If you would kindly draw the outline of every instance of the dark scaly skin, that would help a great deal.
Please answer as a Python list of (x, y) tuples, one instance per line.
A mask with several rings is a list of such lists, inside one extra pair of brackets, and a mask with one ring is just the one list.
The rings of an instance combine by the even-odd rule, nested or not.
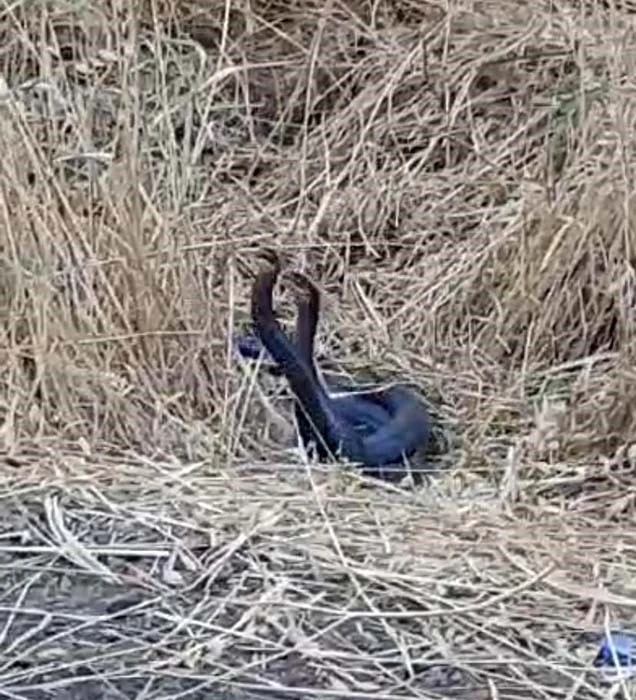
[(362, 439), (347, 423), (339, 419), (333, 409), (331, 400), (323, 386), (316, 382), (312, 369), (300, 356), (295, 346), (282, 329), (274, 315), (272, 303), (273, 288), (280, 270), (277, 266), (258, 274), (252, 289), (251, 308), (253, 325), (256, 334), (284, 374), (297, 401), (301, 404), (307, 416), (311, 416), (313, 427), (322, 438), (324, 445), (331, 454), (356, 455), (363, 455)]
[[(328, 393), (337, 402), (336, 409), (343, 419), (355, 424), (356, 430), (366, 433), (372, 432), (385, 422), (390, 419), (390, 413), (380, 405), (367, 401), (364, 396), (359, 396), (362, 390), (358, 387), (354, 387), (330, 375), (324, 375), (324, 379)], [(244, 358), (256, 360), (261, 359), (264, 366), (268, 372), (276, 376), (282, 375), (283, 371), (273, 360), (257, 336), (252, 334), (243, 334), (234, 338), (234, 348), (238, 355)], [(298, 416), (300, 424), (305, 425), (306, 419), (301, 410)], [(301, 323), (301, 306), (299, 302), (299, 327)], [(301, 436), (307, 435), (308, 431), (301, 428)], [(316, 381), (323, 380), (322, 376), (315, 376)], [(331, 392), (338, 392), (343, 395), (333, 396)], [(315, 361), (311, 366), (315, 373)], [(299, 344), (296, 342), (297, 349)]]
[[(399, 474), (403, 471), (403, 456), (408, 457), (427, 443), (430, 435), (430, 421), (427, 409), (415, 393), (405, 386), (397, 385), (387, 387), (371, 386), (361, 389), (349, 383), (345, 383), (327, 375), (324, 381), (337, 415), (352, 425), (362, 436), (374, 462), (363, 463), (370, 467), (386, 467), (380, 471), (387, 472), (392, 465)], [(322, 383), (314, 362), (314, 344), (320, 309), (320, 295), (316, 286), (305, 276), (291, 271), (290, 276), (301, 293), (297, 295), (298, 313), (296, 331), (297, 347), (302, 358), (312, 369), (313, 375), (317, 382)], [(326, 457), (310, 421), (305, 416), (301, 406), (297, 406), (296, 414), (304, 444), (315, 440), (320, 458)], [(344, 392), (333, 396), (333, 391)]]
[[(296, 345), (300, 355), (310, 367), (315, 381), (324, 383), (327, 391), (334, 402), (338, 415), (353, 426), (365, 436), (374, 432), (391, 419), (391, 414), (382, 404), (373, 400), (374, 390), (363, 390), (329, 375), (323, 377), (318, 373), (314, 357), (314, 349), (320, 306), (320, 296), (318, 290), (306, 276), (292, 271), (288, 275), (296, 285), (297, 318), (296, 331)], [(304, 444), (316, 440), (316, 436), (301, 407), (296, 404), (296, 415)], [(339, 395), (332, 395), (337, 391)]]
[[(378, 401), (369, 401), (366, 396), (359, 396), (366, 390), (329, 375), (324, 377), (327, 393), (338, 392), (343, 395), (330, 397), (337, 401), (337, 410), (343, 419), (351, 423), (364, 434), (373, 432), (390, 419), (390, 414)], [(295, 283), (296, 301), (298, 311), (296, 329), (296, 346), (309, 365), (315, 380), (319, 382), (323, 380), (322, 376), (318, 375), (314, 358), (314, 342), (320, 308), (320, 297), (318, 289), (303, 275), (292, 271), (286, 274)], [(261, 359), (269, 372), (278, 376), (283, 373), (281, 369), (267, 352), (259, 338), (253, 334), (245, 334), (234, 337), (234, 349), (240, 356), (256, 360)], [(264, 250), (264, 258), (280, 273), (281, 265), (280, 260), (275, 251)], [(301, 425), (305, 426), (307, 419), (302, 411), (297, 411)], [(301, 429), (301, 437), (311, 434), (314, 438), (312, 429)], [(296, 403), (296, 409), (301, 407)]]
[(272, 302), (273, 289), (281, 267), (276, 263), (272, 268), (258, 275), (252, 290), (252, 318), (256, 334), (286, 377), (298, 403), (296, 413), (302, 438), (305, 444), (315, 440), (319, 456), (324, 459), (332, 455), (339, 455), (362, 465), (364, 471), (375, 476), (390, 476), (392, 471), (402, 473), (403, 457), (409, 456), (427, 443), (430, 433), (430, 424), (426, 408), (416, 395), (405, 387), (374, 388), (371, 392), (359, 394), (348, 393), (341, 397), (331, 396), (326, 386), (319, 377), (313, 359), (313, 348), (319, 308), (319, 295), (315, 287), (303, 284), (310, 293), (299, 301), (299, 318), (297, 328), (298, 347), (293, 344), (283, 331), (274, 316)]

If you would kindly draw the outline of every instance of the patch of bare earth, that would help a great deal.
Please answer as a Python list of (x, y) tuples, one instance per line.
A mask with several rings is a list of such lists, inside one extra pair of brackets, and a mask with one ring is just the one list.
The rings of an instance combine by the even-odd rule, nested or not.
[[(8, 3), (0, 13), (0, 686), (7, 698), (163, 698), (396, 700), (400, 698), (603, 698), (617, 690), (604, 688), (590, 667), (603, 626), (634, 627), (635, 303), (636, 24), (629, 3), (495, 0), (480, 2), (159, 2)], [(310, 465), (286, 451), (292, 415), (282, 384), (242, 366), (230, 353), (232, 334), (248, 320), (249, 286), (263, 245), (276, 247), (316, 278), (325, 296), (320, 351), (353, 374), (370, 371), (415, 382), (430, 403), (435, 423), (434, 478), (420, 489), (365, 481), (351, 467)]]

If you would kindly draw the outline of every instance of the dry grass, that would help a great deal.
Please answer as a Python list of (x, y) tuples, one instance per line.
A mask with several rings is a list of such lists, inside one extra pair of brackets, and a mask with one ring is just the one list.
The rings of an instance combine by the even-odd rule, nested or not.
[[(156, 0), (144, 3), (8, 3), (0, 13), (0, 273), (1, 562), (0, 687), (11, 698), (511, 698), (607, 698), (589, 667), (602, 626), (634, 624), (634, 551), (636, 350), (635, 21), (628, 2), (494, 0), (445, 3), (287, 0), (216, 4)], [(277, 385), (238, 367), (228, 350), (230, 335), (246, 318), (250, 275), (263, 244), (278, 246), (296, 264), (314, 272), (327, 296), (320, 341), (326, 353), (354, 373), (365, 368), (417, 382), (434, 408), (443, 474), (418, 491), (366, 482), (344, 468), (310, 468), (283, 451), (290, 413)]]

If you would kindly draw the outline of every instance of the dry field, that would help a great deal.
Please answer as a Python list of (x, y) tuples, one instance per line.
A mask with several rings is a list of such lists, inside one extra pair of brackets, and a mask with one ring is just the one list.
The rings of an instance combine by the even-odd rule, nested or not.
[[(395, 700), (405, 698), (525, 699), (630, 697), (630, 687), (602, 685), (591, 665), (603, 627), (636, 627), (635, 427), (636, 411), (636, 15), (622, 0), (261, 0), (15, 1), (0, 8), (0, 696), (15, 699), (250, 699)], [(430, 402), (435, 423), (434, 475), (423, 489), (373, 482), (344, 466), (309, 465), (289, 451), (290, 401), (282, 383), (238, 362), (230, 351), (232, 334), (248, 320), (248, 289), (263, 246), (277, 246), (291, 263), (314, 274), (325, 295), (320, 351), (345, 371), (415, 381)], [(280, 313), (291, 318), (289, 299), (281, 295)]]

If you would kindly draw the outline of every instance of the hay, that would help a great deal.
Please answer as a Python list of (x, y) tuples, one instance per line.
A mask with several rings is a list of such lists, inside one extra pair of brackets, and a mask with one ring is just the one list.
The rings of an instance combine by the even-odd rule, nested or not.
[[(634, 21), (630, 4), (505, 1), (467, 4), (303, 2), (223, 4), (173, 3), (10, 5), (1, 15), (0, 159), (0, 499), (0, 558), (5, 575), (0, 616), (0, 682), (7, 697), (432, 698), (594, 698), (630, 688), (603, 688), (589, 666), (604, 626), (634, 626), (633, 571), (635, 347), (634, 198)], [(285, 452), (290, 412), (279, 383), (240, 368), (229, 353), (231, 333), (247, 318), (249, 275), (262, 245), (277, 246), (295, 264), (316, 274), (326, 299), (319, 347), (349, 372), (401, 376), (421, 386), (436, 419), (435, 477), (419, 491), (368, 481), (341, 467), (311, 466)]]

